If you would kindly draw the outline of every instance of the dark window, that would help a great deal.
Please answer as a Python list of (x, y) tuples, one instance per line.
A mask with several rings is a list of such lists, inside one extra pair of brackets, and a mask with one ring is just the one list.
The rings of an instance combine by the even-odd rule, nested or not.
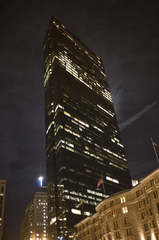
[[(108, 236), (108, 240), (112, 240), (111, 237), (110, 233)], [(158, 240), (158, 239), (157, 238), (157, 240)]]
[(157, 227), (156, 226), (155, 220), (153, 220), (152, 223), (153, 228)]
[(146, 200), (147, 204), (149, 204), (149, 197), (147, 197)]
[(110, 204), (111, 207), (115, 206), (114, 205), (114, 201), (111, 201)]
[(154, 194), (154, 198), (157, 198), (158, 197), (158, 193), (156, 189), (153, 193)]
[(107, 225), (106, 229), (107, 227), (107, 233), (111, 232), (110, 231), (109, 225)]
[(136, 191), (136, 196), (139, 197), (140, 195), (140, 191), (138, 191), (140, 190)]
[(114, 228), (117, 228), (118, 226), (118, 224), (116, 220), (114, 223)]
[(116, 239), (119, 238), (120, 238), (120, 234), (118, 230), (115, 234), (116, 235)]
[(125, 217), (127, 218), (124, 218), (124, 222), (125, 224), (129, 224), (129, 217)]
[(150, 207), (149, 212), (149, 214), (152, 215), (152, 211)]
[(151, 236), (147, 236), (147, 240), (151, 240)]
[(143, 207), (143, 202), (141, 200), (139, 203), (139, 208)]
[(144, 223), (144, 227), (145, 231), (149, 230), (147, 222), (145, 225)]
[(126, 229), (127, 236), (132, 235), (132, 231), (131, 228), (127, 228), (129, 229)]
[(154, 186), (154, 179), (151, 179), (150, 181), (150, 185), (153, 186)]
[(156, 240), (159, 240), (159, 233), (154, 234), (156, 235)]
[(142, 212), (141, 214), (143, 220), (144, 218), (145, 220), (146, 216), (145, 212)]
[(4, 186), (2, 186), (1, 189), (1, 193), (4, 193)]

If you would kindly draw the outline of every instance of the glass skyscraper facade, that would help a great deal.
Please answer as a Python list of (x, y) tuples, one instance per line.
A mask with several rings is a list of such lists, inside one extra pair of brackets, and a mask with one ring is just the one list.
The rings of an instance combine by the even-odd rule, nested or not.
[(49, 232), (50, 238), (55, 239), (60, 236), (63, 239), (72, 239), (74, 232), (74, 225), (85, 217), (95, 212), (95, 206), (105, 197), (102, 186), (97, 187), (97, 184), (102, 175), (106, 193), (108, 195), (131, 187), (131, 180), (118, 126), (104, 68), (101, 59), (97, 56), (70, 32), (58, 21), (53, 16), (44, 42), (44, 78), (45, 100), (45, 114), (46, 148), (47, 179), (48, 189), (48, 206)]

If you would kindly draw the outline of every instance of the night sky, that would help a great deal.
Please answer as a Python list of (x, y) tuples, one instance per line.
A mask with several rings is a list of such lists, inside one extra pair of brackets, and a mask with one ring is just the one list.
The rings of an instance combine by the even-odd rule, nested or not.
[[(95, 0), (15, 0), (0, 0), (0, 7), (0, 115), (0, 179), (7, 179), (7, 186), (5, 212), (5, 227), (9, 240), (20, 240), (20, 223), (24, 216), (24, 212), (29, 202), (37, 189), (37, 179), (40, 173), (40, 161), (42, 168), (42, 173), (45, 178), (46, 185), (45, 146), (44, 92), (43, 85), (43, 43), (52, 15), (57, 19), (97, 55), (103, 60), (104, 66), (113, 100), (116, 114), (124, 145), (131, 176), (134, 179), (140, 179), (158, 166), (150, 138), (151, 135), (154, 141), (159, 144), (159, 31), (158, 0)], [(155, 149), (159, 152), (159, 147)]]

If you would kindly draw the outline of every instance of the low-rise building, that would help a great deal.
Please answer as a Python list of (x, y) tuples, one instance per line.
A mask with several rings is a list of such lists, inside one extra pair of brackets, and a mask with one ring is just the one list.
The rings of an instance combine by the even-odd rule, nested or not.
[(75, 225), (77, 229), (77, 240), (113, 240), (118, 239), (131, 240), (159, 240), (159, 167), (157, 169), (139, 181), (139, 182), (136, 186), (132, 188), (112, 195), (104, 200), (96, 206), (96, 213), (93, 215), (84, 219), (84, 220)]

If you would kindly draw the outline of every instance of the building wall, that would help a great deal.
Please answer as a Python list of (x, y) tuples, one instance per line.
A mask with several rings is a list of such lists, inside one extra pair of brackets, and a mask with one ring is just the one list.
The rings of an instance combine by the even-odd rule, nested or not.
[[(131, 187), (131, 181), (129, 171), (119, 130), (111, 96), (102, 60), (96, 55), (78, 39), (63, 26), (59, 21), (52, 17), (46, 36), (44, 43), (44, 79), (45, 101), (45, 121), (47, 180), (49, 196), (49, 233), (53, 240), (62, 237), (66, 239), (73, 239), (74, 229), (73, 225), (82, 219), (81, 208), (78, 212), (76, 207), (82, 199), (85, 205), (84, 208), (84, 214), (90, 214), (94, 213), (95, 206), (105, 197), (102, 187), (97, 188), (97, 184), (102, 174), (106, 189), (106, 194), (108, 195)], [(62, 191), (60, 186), (64, 186)]]
[(108, 240), (122, 239), (131, 240), (129, 239), (138, 240), (159, 240), (159, 167), (157, 169), (144, 178), (139, 181), (139, 184), (129, 190), (122, 191), (112, 195), (101, 202), (96, 208), (97, 213), (91, 216), (76, 224), (77, 230), (77, 239), (86, 240), (95, 240), (99, 239)]
[(4, 216), (4, 212), (5, 198), (6, 184), (6, 180), (4, 180), (0, 179), (0, 239), (1, 239), (3, 232), (3, 228)]
[(48, 214), (47, 195), (47, 187), (40, 187), (28, 205), (25, 211), (25, 216), (21, 223), (21, 240), (47, 240), (48, 238)]

